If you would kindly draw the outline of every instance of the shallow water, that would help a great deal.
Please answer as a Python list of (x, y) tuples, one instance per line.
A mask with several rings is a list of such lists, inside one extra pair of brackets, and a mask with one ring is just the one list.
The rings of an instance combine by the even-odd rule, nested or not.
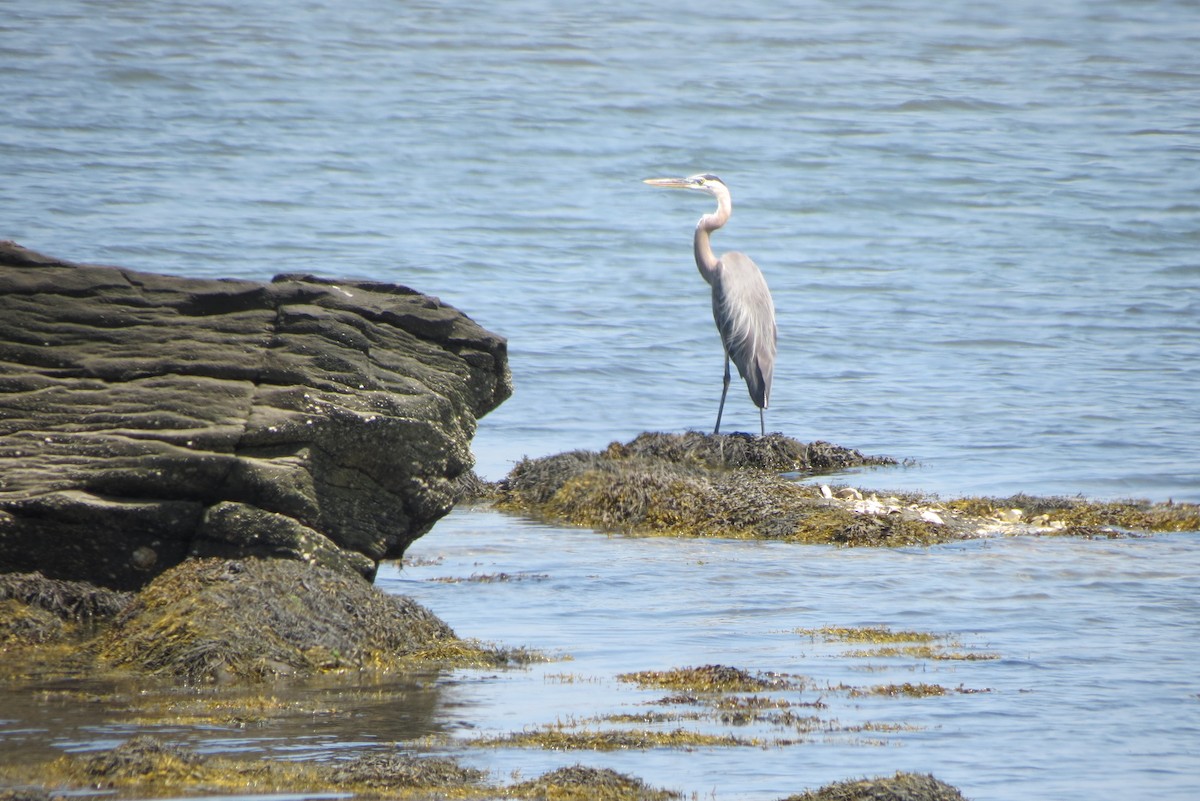
[[(654, 784), (719, 798), (774, 799), (826, 782), (902, 769), (932, 772), (974, 799), (1138, 797), (1185, 799), (1200, 793), (1200, 701), (1196, 695), (1200, 636), (1200, 549), (1193, 534), (1107, 541), (1020, 538), (968, 542), (928, 549), (854, 550), (747, 542), (611, 538), (585, 531), (542, 526), (480, 510), (459, 510), (409, 552), (419, 564), (381, 575), (383, 587), (414, 596), (446, 616), (461, 634), (567, 653), (573, 658), (448, 691), (457, 701), (451, 731), (464, 740), (599, 715), (679, 708), (645, 705), (669, 693), (616, 681), (617, 673), (714, 664), (807, 676), (817, 688), (781, 696), (800, 703), (823, 699), (828, 708), (815, 711), (833, 730), (785, 747), (561, 753), (521, 750), (465, 751), (466, 759), (490, 769), (531, 774), (576, 761), (628, 771)], [(950, 635), (966, 650), (999, 657), (979, 661), (844, 657), (861, 645), (822, 642), (794, 631), (829, 626), (880, 626)], [(988, 691), (922, 698), (851, 697), (822, 688), (844, 684), (862, 688), (909, 682)], [(751, 726), (713, 729), (772, 742), (797, 733)], [(914, 730), (854, 733), (842, 730), (865, 722), (911, 726)], [(504, 572), (515, 580), (444, 582), (431, 579), (496, 576)]]
[[(109, 747), (145, 731), (210, 753), (300, 759), (334, 759), (378, 749), (427, 750), (457, 756), (503, 782), (578, 763), (620, 770), (660, 786), (707, 798), (771, 801), (826, 782), (904, 770), (931, 772), (977, 801), (1138, 797), (1184, 801), (1200, 794), (1200, 711), (1196, 666), (1200, 661), (1200, 547), (1194, 533), (1108, 541), (1028, 538), (981, 540), (921, 549), (852, 549), (722, 540), (635, 539), (538, 524), (478, 508), (461, 508), (411, 549), (406, 567), (385, 564), (378, 581), (388, 591), (410, 595), (437, 611), (462, 636), (540, 649), (560, 659), (523, 669), (443, 672), (376, 683), (273, 688), (271, 695), (297, 711), (245, 725), (196, 722), (147, 723), (174, 696), (141, 687), (54, 686), (6, 697), (0, 717), (0, 754), (11, 763)], [(709, 664), (789, 674), (804, 688), (773, 694), (798, 706), (793, 711), (821, 718), (815, 730), (685, 719), (647, 726), (603, 720), (607, 715), (694, 711), (692, 707), (654, 703), (670, 693), (618, 681), (617, 674)], [(723, 748), (575, 751), (479, 747), (470, 741), (557, 725), (578, 729), (678, 728), (757, 740), (757, 745)], [(937, 660), (922, 656), (846, 656), (865, 645), (824, 641), (796, 631), (825, 626), (878, 626), (944, 635), (948, 651), (994, 657), (975, 660)], [(931, 698), (856, 696), (846, 690), (904, 683), (938, 685), (948, 694)], [(226, 698), (229, 691), (201, 691), (200, 697)]]
[[(0, 18), (0, 236), (56, 256), (180, 274), (261, 278), (289, 271), (396, 281), (442, 297), (508, 338), (517, 394), (482, 422), (474, 445), (482, 474), (497, 479), (519, 458), (628, 439), (645, 430), (707, 429), (715, 415), (721, 363), (706, 290), (690, 259), (690, 231), (708, 199), (646, 188), (641, 177), (714, 171), (733, 187), (736, 215), (714, 246), (748, 251), (768, 275), (781, 333), (768, 427), (804, 440), (823, 439), (919, 464), (850, 476), (856, 484), (953, 494), (1064, 494), (1200, 501), (1200, 226), (1200, 11), (1193, 2), (915, 3), (695, 3), (404, 2), (373, 0), (196, 4), (171, 0), (5, 2)], [(386, 699), (360, 718), (306, 719), (272, 731), (176, 731), (211, 748), (326, 755), (445, 730), (460, 738), (539, 725), (576, 710), (621, 711), (652, 696), (613, 679), (621, 671), (719, 662), (857, 685), (920, 679), (992, 692), (913, 700), (828, 698), (827, 717), (913, 724), (873, 745), (839, 733), (786, 749), (585, 754), (463, 750), (471, 760), (503, 773), (586, 760), (705, 796), (769, 799), (826, 781), (903, 768), (933, 771), (977, 799), (1198, 796), (1197, 606), (1200, 547), (1190, 535), (1104, 542), (1011, 539), (906, 551), (849, 551), (729, 542), (632, 540), (540, 526), (477, 510), (457, 510), (412, 550), (442, 563), (382, 574), (387, 589), (415, 594), (466, 636), (569, 652), (575, 659), (515, 673), (441, 675), (423, 706)], [(1002, 657), (983, 662), (866, 665), (789, 632), (796, 627), (873, 624), (947, 633)], [(78, 706), (48, 694), (2, 725), (4, 749), (92, 750), (138, 730), (119, 705)], [(736, 385), (726, 412), (729, 427), (754, 430), (757, 414)], [(532, 574), (522, 581), (441, 583), (424, 579), (478, 573)]]

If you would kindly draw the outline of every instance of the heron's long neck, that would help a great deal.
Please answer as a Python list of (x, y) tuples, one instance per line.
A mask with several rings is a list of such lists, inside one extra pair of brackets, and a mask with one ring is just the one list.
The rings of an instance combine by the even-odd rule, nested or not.
[(696, 226), (694, 241), (694, 251), (696, 263), (700, 273), (708, 283), (712, 284), (718, 268), (718, 260), (712, 249), (710, 241), (710, 233), (724, 226), (731, 214), (732, 205), (728, 194), (717, 195), (718, 206), (716, 212), (702, 216)]

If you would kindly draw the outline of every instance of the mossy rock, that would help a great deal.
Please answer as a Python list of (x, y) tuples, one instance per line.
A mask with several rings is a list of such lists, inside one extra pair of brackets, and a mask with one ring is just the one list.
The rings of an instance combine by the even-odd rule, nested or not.
[(83, 582), (57, 580), (35, 573), (0, 573), (0, 646), (5, 652), (0, 680), (27, 679), (34, 676), (77, 676), (89, 670), (93, 656), (88, 645), (98, 632), (132, 601), (133, 594), (105, 589)]
[(12, 599), (26, 605), (43, 610), (66, 622), (87, 625), (109, 620), (118, 614), (133, 599), (133, 594), (99, 587), (86, 582), (60, 580), (46, 577), (39, 573), (0, 573), (0, 599)]
[(137, 596), (101, 638), (101, 659), (113, 666), (189, 682), (252, 680), (341, 669), (386, 668), (420, 652), (459, 642), (450, 627), (411, 599), (389, 595), (356, 576), (290, 560), (209, 560), (187, 560), (158, 577)]
[(776, 433), (758, 438), (740, 434), (710, 435), (691, 432), (684, 434), (644, 434), (627, 444), (612, 443), (604, 452), (573, 451), (538, 459), (522, 459), (497, 486), (494, 498), (499, 508), (555, 521), (630, 534), (765, 539), (845, 545), (904, 545), (927, 544), (959, 538), (956, 531), (920, 518), (919, 514), (858, 514), (781, 474), (896, 463), (888, 457), (866, 457), (859, 452), (822, 442), (805, 444)]
[(326, 777), (331, 784), (341, 787), (352, 786), (377, 789), (418, 788), (445, 790), (481, 785), (488, 776), (484, 771), (463, 766), (451, 758), (427, 756), (423, 757), (402, 753), (368, 753), (343, 762), (334, 763), (326, 770)]
[[(451, 798), (468, 799), (519, 798), (534, 801), (671, 801), (680, 797), (678, 792), (650, 787), (641, 780), (612, 770), (576, 765), (552, 770), (535, 779), (501, 787), (489, 782), (487, 772), (462, 765), (454, 758), (394, 752), (372, 752), (344, 760), (324, 761), (259, 758), (250, 760), (202, 754), (188, 747), (143, 734), (107, 750), (86, 754), (67, 754), (45, 765), (39, 779), (60, 787), (114, 790), (122, 797), (169, 796), (260, 793), (339, 793), (365, 797), (386, 797), (416, 801)], [(59, 796), (48, 789), (35, 787), (0, 792), (0, 801), (48, 801)]]
[(1134, 499), (1119, 501), (1091, 501), (1081, 498), (1054, 496), (1041, 497), (1019, 494), (1005, 498), (987, 498), (973, 497), (957, 499), (946, 502), (947, 507), (957, 512), (983, 517), (1015, 516), (1024, 521), (1035, 521), (1053, 526), (1056, 533), (1070, 536), (1101, 537), (1119, 535), (1127, 531), (1146, 531), (1169, 532), (1200, 531), (1200, 505), (1188, 503), (1155, 503)]
[(856, 450), (821, 441), (804, 443), (779, 433), (773, 433), (760, 437), (740, 433), (711, 435), (692, 431), (681, 434), (645, 432), (627, 444), (612, 443), (604, 453), (611, 458), (646, 457), (681, 464), (691, 463), (713, 468), (753, 468), (778, 472), (820, 473), (871, 465), (878, 466), (895, 465), (897, 460), (884, 456), (866, 456)]
[(897, 772), (894, 776), (888, 777), (845, 781), (828, 785), (817, 790), (791, 796), (782, 801), (964, 801), (960, 791), (928, 774)]
[(610, 769), (589, 767), (577, 764), (551, 771), (534, 780), (517, 784), (509, 788), (509, 794), (538, 801), (668, 801), (680, 797), (678, 792), (652, 788), (640, 779), (616, 772)]
[(1104, 502), (1019, 495), (1003, 500), (972, 498), (944, 501), (915, 492), (882, 499), (847, 486), (835, 489), (796, 482), (797, 475), (897, 463), (889, 457), (872, 457), (826, 442), (802, 443), (777, 433), (758, 438), (743, 434), (713, 435), (690, 432), (683, 434), (644, 433), (629, 443), (613, 443), (601, 452), (579, 450), (518, 462), (506, 477), (481, 494), (502, 510), (555, 522), (633, 535), (757, 539), (843, 546), (924, 546), (982, 536), (1041, 535), (1112, 538), (1144, 531), (1200, 531), (1200, 505), (1180, 503), (1153, 504), (1143, 501)]

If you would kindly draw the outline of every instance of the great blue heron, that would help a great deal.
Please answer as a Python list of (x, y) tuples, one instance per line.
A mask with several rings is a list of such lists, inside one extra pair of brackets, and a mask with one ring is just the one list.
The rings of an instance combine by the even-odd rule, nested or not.
[(685, 178), (645, 179), (645, 183), (655, 186), (701, 191), (713, 196), (717, 202), (716, 212), (701, 217), (697, 224), (694, 237), (695, 260), (700, 273), (711, 286), (713, 314), (725, 351), (723, 387), (714, 433), (718, 433), (730, 380), (729, 365), (731, 358), (747, 386), (751, 399), (759, 408), (761, 434), (765, 436), (765, 422), (763, 410), (768, 407), (776, 349), (777, 334), (773, 301), (767, 284), (759, 268), (746, 254), (737, 251), (725, 253), (718, 260), (711, 247), (709, 234), (725, 225), (731, 215), (732, 205), (730, 190), (716, 175), (699, 174)]

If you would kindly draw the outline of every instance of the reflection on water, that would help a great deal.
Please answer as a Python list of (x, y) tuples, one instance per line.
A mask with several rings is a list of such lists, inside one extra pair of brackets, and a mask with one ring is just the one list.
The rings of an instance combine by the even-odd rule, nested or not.
[(9, 764), (41, 762), (65, 752), (75, 753), (110, 748), (139, 734), (153, 734), (171, 742), (189, 745), (201, 753), (320, 760), (350, 750), (384, 748), (438, 734), (445, 729), (440, 717), (444, 712), (443, 693), (458, 680), (428, 672), (380, 679), (351, 676), (303, 682), (282, 682), (258, 688), (198, 688), (188, 691), (147, 682), (77, 681), (4, 688), (0, 716), (0, 752)]

